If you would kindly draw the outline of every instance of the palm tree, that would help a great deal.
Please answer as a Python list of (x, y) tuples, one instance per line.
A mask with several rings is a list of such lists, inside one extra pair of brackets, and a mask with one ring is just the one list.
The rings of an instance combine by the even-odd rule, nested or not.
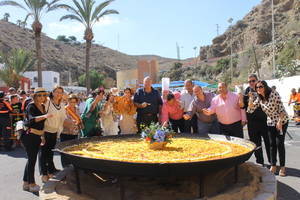
[(63, 8), (70, 12), (71, 13), (62, 17), (61, 17), (60, 21), (68, 19), (77, 21), (84, 25), (85, 27), (84, 40), (86, 40), (86, 61), (85, 65), (86, 71), (86, 86), (89, 94), (90, 88), (89, 65), (90, 53), (90, 52), (92, 41), (94, 37), (92, 29), (94, 24), (100, 20), (102, 18), (107, 15), (112, 14), (119, 14), (119, 12), (115, 10), (110, 9), (106, 10), (104, 10), (109, 4), (115, 0), (107, 0), (100, 4), (96, 6), (95, 4), (95, 0), (72, 0), (74, 5), (73, 7), (69, 5), (65, 4), (61, 4), (57, 7)]
[(14, 49), (7, 53), (0, 53), (0, 62), (4, 64), (4, 68), (0, 70), (0, 77), (9, 87), (13, 87), (18, 88), (19, 86), (19, 82), (20, 78), (25, 71), (34, 67), (35, 59), (33, 58), (31, 53), (26, 51), (22, 49)]
[(9, 13), (5, 13), (3, 19), (4, 21), (8, 22), (9, 20), (10, 14)]
[(22, 21), (21, 20), (17, 20), (17, 22), (16, 22), (18, 26), (18, 27), (22, 27), (21, 26)]
[(22, 28), (25, 29), (27, 25), (27, 22), (26, 21), (22, 21), (21, 24)]
[(56, 9), (56, 3), (61, 0), (50, 0), (52, 1), (44, 0), (23, 0), (26, 6), (21, 5), (23, 4), (18, 3), (15, 1), (2, 1), (0, 2), (0, 6), (14, 6), (23, 9), (27, 12), (27, 17), (26, 15), (25, 21), (26, 23), (27, 18), (31, 16), (34, 20), (32, 24), (32, 28), (34, 32), (35, 36), (35, 44), (37, 61), (38, 81), (38, 86), (42, 88), (42, 71), (41, 66), (42, 62), (41, 47), (41, 37), (42, 25), (40, 21), (43, 14), (52, 11)]

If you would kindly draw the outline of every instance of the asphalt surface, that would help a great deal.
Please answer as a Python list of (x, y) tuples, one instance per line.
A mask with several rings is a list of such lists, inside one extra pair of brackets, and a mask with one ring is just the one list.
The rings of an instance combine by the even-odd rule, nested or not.
[[(22, 180), (23, 172), (26, 161), (26, 155), (24, 151), (20, 146), (14, 150), (9, 152), (1, 150), (0, 153), (0, 200), (35, 200), (39, 199), (37, 195), (28, 192), (22, 191)], [(290, 139), (287, 135), (286, 140), (286, 154), (287, 160), (286, 164), (287, 168), (287, 177), (282, 177), (276, 176), (278, 181), (278, 200), (300, 200), (300, 155), (300, 127), (296, 127), (292, 123), (288, 129), (288, 130), (291, 135), (294, 139)], [(37, 184), (41, 185), (42, 184), (40, 179), (37, 164), (35, 174)], [(61, 169), (60, 158), (57, 154), (55, 157), (55, 163), (57, 168)], [(249, 160), (254, 162), (255, 160), (254, 156)], [(247, 133), (245, 133), (245, 137), (247, 138)]]

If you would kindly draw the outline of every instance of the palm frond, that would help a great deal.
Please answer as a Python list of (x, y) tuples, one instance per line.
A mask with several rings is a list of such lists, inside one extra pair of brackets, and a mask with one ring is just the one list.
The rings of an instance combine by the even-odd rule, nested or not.
[(32, 14), (34, 13), (28, 13), (25, 18), (24, 21), (25, 23), (29, 17), (34, 15)]
[(81, 8), (83, 7), (75, 0), (73, 0), (74, 5), (75, 5), (78, 10), (78, 11), (87, 24), (88, 24), (89, 19), (88, 21), (87, 17), (87, 12), (83, 9), (85, 8)]
[(28, 11), (25, 7), (18, 3), (14, 1), (1, 1), (0, 4), (0, 6), (12, 6), (21, 8), (27, 11)]
[(60, 7), (57, 7), (58, 4), (57, 3), (62, 0), (54, 0), (48, 3), (47, 4), (47, 8), (46, 12), (50, 12), (55, 10), (59, 8)]
[(85, 25), (85, 22), (77, 16), (72, 14), (68, 14), (70, 15), (66, 15), (60, 18), (60, 22), (61, 21), (68, 19), (77, 21)]
[(92, 18), (90, 19), (95, 20), (101, 11), (106, 7), (112, 2), (115, 0), (108, 0), (104, 2), (97, 6), (94, 11), (92, 15)]
[(98, 16), (94, 22), (95, 25), (95, 22), (99, 21), (101, 18), (107, 15), (114, 14), (119, 14), (119, 12), (115, 10), (106, 10)]

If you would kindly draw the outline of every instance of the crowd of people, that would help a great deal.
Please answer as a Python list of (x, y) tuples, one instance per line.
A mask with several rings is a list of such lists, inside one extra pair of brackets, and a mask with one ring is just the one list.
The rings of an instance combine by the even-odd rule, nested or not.
[[(25, 167), (23, 179), (23, 189), (32, 192), (39, 190), (39, 186), (35, 183), (34, 172), (37, 159), (39, 159), (40, 172), (42, 181), (47, 182), (58, 171), (53, 161), (53, 150), (58, 139), (60, 142), (85, 137), (140, 133), (142, 125), (147, 127), (152, 123), (159, 123), (163, 126), (168, 126), (178, 133), (191, 133), (205, 136), (209, 133), (214, 134), (222, 134), (227, 136), (244, 137), (243, 127), (247, 124), (249, 139), (256, 144), (259, 150), (255, 151), (256, 162), (264, 166), (266, 164), (263, 154), (262, 140), (263, 140), (267, 157), (271, 172), (275, 173), (277, 169), (277, 153), (278, 151), (280, 168), (279, 175), (286, 176), (285, 163), (285, 152), (284, 141), (287, 130), (289, 119), (278, 92), (269, 87), (265, 81), (259, 81), (254, 73), (248, 77), (249, 87), (243, 92), (235, 93), (230, 91), (226, 83), (220, 81), (216, 92), (205, 91), (202, 87), (193, 84), (192, 80), (185, 80), (183, 90), (174, 92), (166, 90), (160, 92), (152, 86), (152, 81), (150, 77), (145, 78), (142, 87), (135, 90), (127, 88), (120, 92), (117, 88), (112, 88), (107, 92), (103, 89), (96, 89), (87, 98), (82, 94), (66, 94), (63, 87), (57, 86), (49, 93), (44, 88), (33, 88), (27, 92), (21, 91), (17, 92), (14, 88), (10, 88), (7, 94), (0, 92), (0, 130), (2, 134), (4, 145), (8, 150), (11, 146), (11, 135), (17, 127), (16, 123), (22, 120), (23, 124), (20, 129), (20, 139), (26, 151), (28, 159)], [(300, 105), (300, 94), (293, 89), (289, 104)], [(67, 160), (62, 159), (63, 168), (69, 164)]]

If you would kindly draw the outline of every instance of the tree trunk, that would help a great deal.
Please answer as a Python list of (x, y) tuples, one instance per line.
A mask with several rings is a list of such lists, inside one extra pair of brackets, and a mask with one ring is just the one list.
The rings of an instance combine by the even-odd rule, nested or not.
[(42, 65), (41, 49), (41, 34), (35, 34), (35, 42), (36, 48), (37, 64), (38, 80), (38, 87), (43, 87), (42, 82), (42, 70), (41, 63)]
[(42, 24), (38, 21), (34, 21), (32, 25), (33, 30), (35, 34), (35, 43), (36, 49), (37, 63), (38, 81), (38, 87), (43, 87), (42, 82), (42, 63), (41, 46), (41, 38)]
[(86, 71), (86, 80), (87, 94), (91, 93), (90, 92), (90, 81), (89, 70), (90, 54), (91, 44), (91, 40), (86, 40), (86, 64), (85, 62), (86, 67), (85, 65)]

